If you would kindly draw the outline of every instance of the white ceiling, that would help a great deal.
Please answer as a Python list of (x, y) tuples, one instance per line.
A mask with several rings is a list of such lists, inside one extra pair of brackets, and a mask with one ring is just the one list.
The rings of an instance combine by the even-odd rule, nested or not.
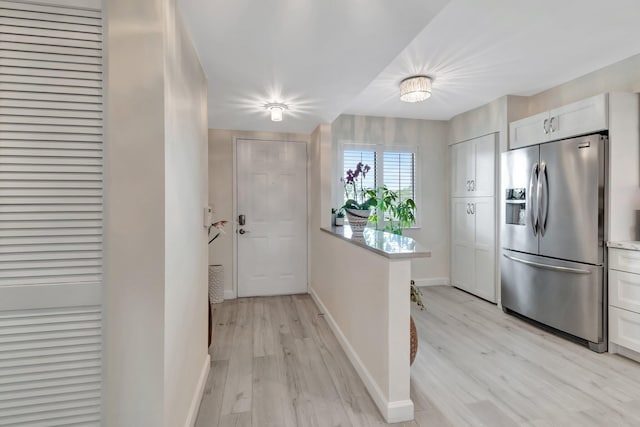
[[(310, 133), (320, 122), (332, 122), (430, 21), (449, 0), (178, 0), (208, 78), (209, 128), (297, 132)], [(286, 102), (290, 107), (281, 123), (272, 123), (263, 105), (271, 102)]]
[[(444, 120), (507, 94), (530, 95), (596, 70), (640, 52), (640, 0), (460, 0), (380, 0), (178, 0), (209, 80), (209, 128), (310, 133), (320, 122), (332, 122), (340, 113)], [(410, 104), (399, 102), (398, 85), (401, 79), (414, 74), (427, 74), (435, 77), (432, 97), (424, 103)], [(280, 123), (272, 123), (262, 105), (269, 102), (287, 102), (291, 108)]]
[[(640, 1), (632, 0), (452, 0), (400, 54), (347, 108), (344, 113), (380, 116), (447, 120), (455, 115), (485, 104), (504, 95), (531, 95), (599, 69), (640, 52)], [(429, 100), (416, 104), (409, 104), (399, 101), (398, 84), (403, 78), (413, 74), (426, 74), (434, 77), (432, 96)]]

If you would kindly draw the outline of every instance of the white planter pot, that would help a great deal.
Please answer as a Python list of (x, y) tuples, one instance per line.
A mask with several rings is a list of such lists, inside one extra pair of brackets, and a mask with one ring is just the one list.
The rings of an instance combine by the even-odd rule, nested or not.
[(370, 213), (370, 209), (365, 210), (351, 209), (345, 209), (348, 220), (352, 230), (353, 235), (362, 235), (363, 231), (367, 224)]
[(224, 269), (222, 265), (210, 265), (208, 269), (208, 279), (209, 295), (209, 299), (212, 304), (216, 304), (224, 302)]
[(339, 217), (341, 218), (336, 217), (335, 220), (335, 225), (338, 226), (343, 226), (344, 224), (344, 217)]

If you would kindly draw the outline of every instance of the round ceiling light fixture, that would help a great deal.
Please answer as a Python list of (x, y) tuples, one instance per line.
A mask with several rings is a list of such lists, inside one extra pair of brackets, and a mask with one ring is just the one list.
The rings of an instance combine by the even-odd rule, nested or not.
[(269, 103), (264, 106), (264, 108), (270, 111), (271, 121), (275, 122), (279, 122), (283, 120), (283, 112), (288, 109), (288, 105), (281, 103)]
[(423, 101), (427, 99), (431, 96), (432, 78), (424, 75), (415, 76), (409, 77), (401, 81), (400, 86), (401, 101), (413, 103)]

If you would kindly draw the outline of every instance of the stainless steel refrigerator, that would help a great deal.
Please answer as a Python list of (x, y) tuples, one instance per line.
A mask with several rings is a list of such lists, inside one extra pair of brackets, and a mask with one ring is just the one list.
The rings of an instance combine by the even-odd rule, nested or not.
[(604, 135), (597, 134), (541, 144), (512, 150), (502, 154), (501, 172), (502, 176), (501, 275), (501, 302), (505, 311), (516, 313), (562, 332), (588, 345), (593, 351), (606, 352), (606, 304), (605, 255), (605, 192), (607, 141)]

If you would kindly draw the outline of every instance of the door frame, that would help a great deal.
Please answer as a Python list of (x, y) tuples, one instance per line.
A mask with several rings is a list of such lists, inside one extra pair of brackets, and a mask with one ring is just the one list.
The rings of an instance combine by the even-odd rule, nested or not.
[(306, 147), (306, 152), (305, 173), (307, 190), (305, 193), (305, 200), (307, 208), (306, 222), (306, 233), (307, 241), (305, 258), (306, 262), (307, 291), (309, 287), (309, 246), (310, 242), (309, 221), (309, 140), (294, 140), (286, 138), (268, 138), (244, 137), (235, 135), (233, 137), (232, 152), (233, 150), (232, 181), (233, 198), (232, 205), (232, 221), (231, 219), (233, 237), (232, 238), (233, 245), (232, 250), (232, 288), (231, 292), (225, 291), (225, 299), (238, 299), (238, 272), (239, 268), (238, 263), (238, 226), (237, 222), (238, 212), (237, 204), (238, 198), (238, 183), (237, 174), (238, 170), (237, 159), (237, 142), (240, 140), (269, 142), (283, 142), (304, 143)]

